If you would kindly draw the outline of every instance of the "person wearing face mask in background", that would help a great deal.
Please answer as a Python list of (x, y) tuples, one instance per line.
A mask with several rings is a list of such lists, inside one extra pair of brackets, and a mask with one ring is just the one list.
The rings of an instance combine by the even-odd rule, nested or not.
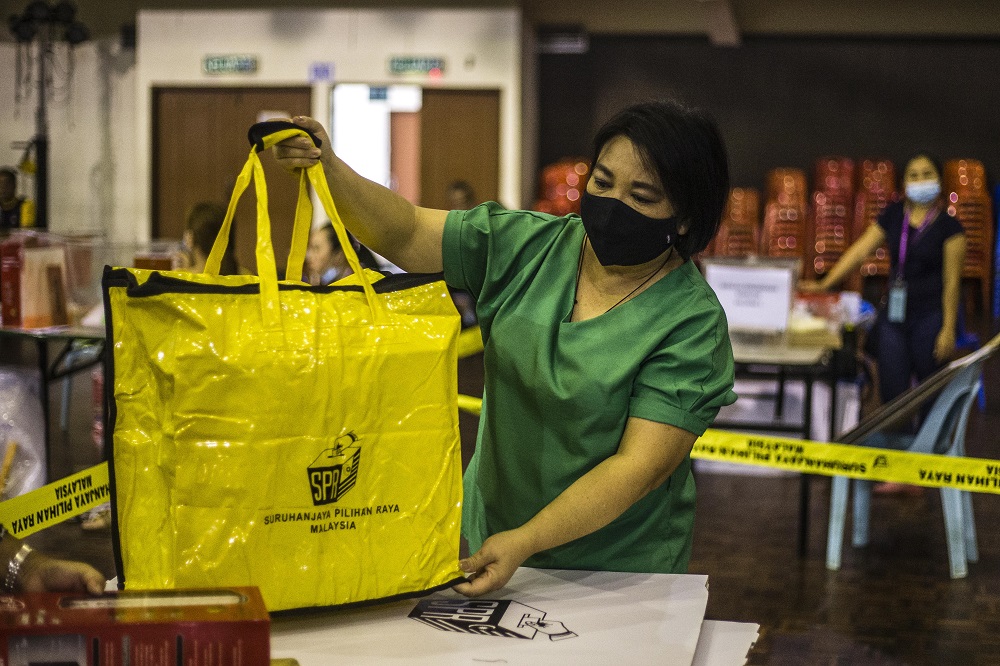
[(443, 211), (417, 207), (379, 185), (361, 178), (333, 154), (324, 128), (310, 118), (293, 120), (322, 140), (319, 149), (306, 137), (289, 138), (274, 148), (278, 161), (290, 169), (321, 163), (343, 218), (361, 241), (409, 272), (443, 272), (449, 286), (467, 290), (475, 297), (484, 344), (485, 388), (476, 452), (465, 474), (462, 530), (473, 554), (461, 563), (469, 578), (454, 589), (472, 597), (503, 587), (519, 566), (663, 573), (686, 571), (692, 543), (694, 495), (690, 450), (723, 405), (734, 403), (734, 365), (724, 310), (690, 258), (708, 244), (717, 231), (729, 185), (726, 150), (714, 122), (701, 112), (673, 103), (654, 102), (629, 107), (604, 124), (594, 140), (594, 164), (582, 203), (582, 217), (507, 210), (490, 201), (468, 210)]
[[(800, 288), (806, 291), (823, 291), (831, 289), (860, 266), (865, 259), (886, 242), (891, 259), (885, 306), (880, 308), (871, 336), (878, 368), (880, 397), (885, 404), (934, 372), (955, 355), (959, 317), (961, 274), (964, 264), (966, 242), (962, 223), (946, 212), (946, 205), (941, 193), (941, 165), (937, 159), (925, 152), (918, 152), (906, 162), (903, 174), (904, 199), (887, 206), (876, 221), (847, 250), (821, 281), (800, 283)], [(880, 484), (875, 491), (886, 492), (905, 490), (898, 484)]]
[[(222, 203), (203, 201), (192, 206), (185, 219), (185, 230), (182, 237), (184, 252), (181, 269), (195, 273), (202, 273), (215, 241), (223, 226), (227, 209)], [(228, 244), (220, 265), (219, 275), (237, 275), (243, 273), (238, 264), (235, 253), (236, 224), (234, 219), (230, 229)]]
[[(311, 230), (305, 260), (305, 281), (315, 286), (326, 286), (352, 273), (332, 223), (328, 222)], [(357, 254), (362, 267), (378, 270), (378, 264), (368, 249), (355, 243)], [(349, 240), (354, 241), (349, 233)]]

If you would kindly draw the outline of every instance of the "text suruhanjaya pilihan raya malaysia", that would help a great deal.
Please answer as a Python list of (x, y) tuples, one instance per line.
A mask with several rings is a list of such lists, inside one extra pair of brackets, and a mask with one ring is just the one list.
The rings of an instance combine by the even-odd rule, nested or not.
[(298, 522), (309, 523), (310, 533), (320, 533), (338, 530), (352, 530), (357, 529), (357, 521), (352, 519), (366, 517), (400, 513), (399, 504), (379, 504), (372, 507), (340, 507), (322, 510), (297, 512), (278, 512), (266, 515), (264, 519), (264, 525), (270, 525), (278, 523), (291, 523)]

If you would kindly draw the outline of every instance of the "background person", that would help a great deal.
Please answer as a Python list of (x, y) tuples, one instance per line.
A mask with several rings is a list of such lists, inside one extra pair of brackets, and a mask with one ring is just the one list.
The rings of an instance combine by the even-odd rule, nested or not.
[(444, 273), (447, 282), (476, 296), (485, 350), (484, 400), (476, 452), (466, 472), (462, 527), (473, 555), (461, 563), (470, 578), (455, 589), (472, 597), (503, 587), (519, 565), (552, 568), (653, 572), (684, 572), (691, 552), (694, 489), (689, 452), (695, 440), (709, 425), (722, 405), (733, 403), (733, 360), (724, 313), (690, 257), (707, 246), (718, 227), (729, 184), (726, 152), (714, 122), (703, 114), (672, 103), (649, 103), (627, 108), (603, 126), (594, 141), (595, 166), (584, 197), (582, 217), (510, 211), (492, 203), (452, 212), (417, 207), (389, 190), (359, 176), (331, 151), (329, 137), (317, 121), (299, 117), (294, 121), (320, 137), (321, 149), (305, 137), (290, 138), (275, 146), (275, 157), (289, 169), (321, 163), (343, 218), (360, 240), (407, 271)]
[[(223, 204), (205, 201), (194, 205), (186, 216), (185, 229), (182, 240), (187, 255), (184, 270), (196, 273), (203, 273), (213, 245), (222, 228), (227, 210)], [(235, 237), (236, 225), (235, 220), (231, 226), (227, 248), (220, 265), (220, 275), (237, 275), (241, 273), (235, 254)]]
[(35, 226), (35, 211), (34, 202), (24, 197), (17, 196), (17, 172), (10, 167), (0, 168), (0, 229), (12, 229)]
[[(328, 285), (352, 273), (339, 239), (331, 222), (326, 223), (311, 230), (305, 261), (305, 271), (304, 280), (312, 285)], [(349, 240), (353, 243), (362, 267), (379, 270), (378, 263), (368, 249), (361, 245), (348, 233)]]
[[(829, 290), (858, 268), (865, 259), (886, 241), (891, 259), (887, 303), (880, 308), (871, 334), (878, 369), (880, 397), (883, 403), (890, 401), (937, 370), (955, 354), (960, 301), (961, 275), (965, 259), (966, 241), (962, 224), (946, 212), (946, 205), (942, 195), (940, 161), (925, 152), (919, 152), (907, 161), (903, 173), (904, 200), (887, 206), (877, 220), (847, 250), (820, 282), (805, 282), (800, 285), (806, 291)], [(876, 488), (882, 492), (902, 489), (901, 484), (882, 484)]]
[(461, 180), (456, 180), (449, 184), (446, 193), (449, 208), (453, 210), (465, 210), (470, 209), (478, 203), (473, 188), (467, 181)]

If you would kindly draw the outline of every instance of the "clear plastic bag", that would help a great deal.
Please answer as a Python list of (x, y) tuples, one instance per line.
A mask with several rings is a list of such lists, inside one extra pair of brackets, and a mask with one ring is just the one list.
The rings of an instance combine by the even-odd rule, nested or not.
[(0, 369), (0, 481), (2, 488), (0, 499), (9, 499), (40, 487), (46, 483), (46, 470), (45, 431), (41, 405), (39, 399), (37, 373), (26, 369), (7, 367)]

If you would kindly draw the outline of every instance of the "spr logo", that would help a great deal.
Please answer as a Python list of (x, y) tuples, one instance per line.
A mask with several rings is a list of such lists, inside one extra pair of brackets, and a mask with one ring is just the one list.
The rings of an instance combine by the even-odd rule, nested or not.
[(355, 445), (358, 440), (357, 436), (352, 432), (337, 438), (334, 447), (323, 451), (307, 468), (307, 472), (314, 506), (320, 506), (338, 502), (356, 483), (360, 461), (360, 447)]

